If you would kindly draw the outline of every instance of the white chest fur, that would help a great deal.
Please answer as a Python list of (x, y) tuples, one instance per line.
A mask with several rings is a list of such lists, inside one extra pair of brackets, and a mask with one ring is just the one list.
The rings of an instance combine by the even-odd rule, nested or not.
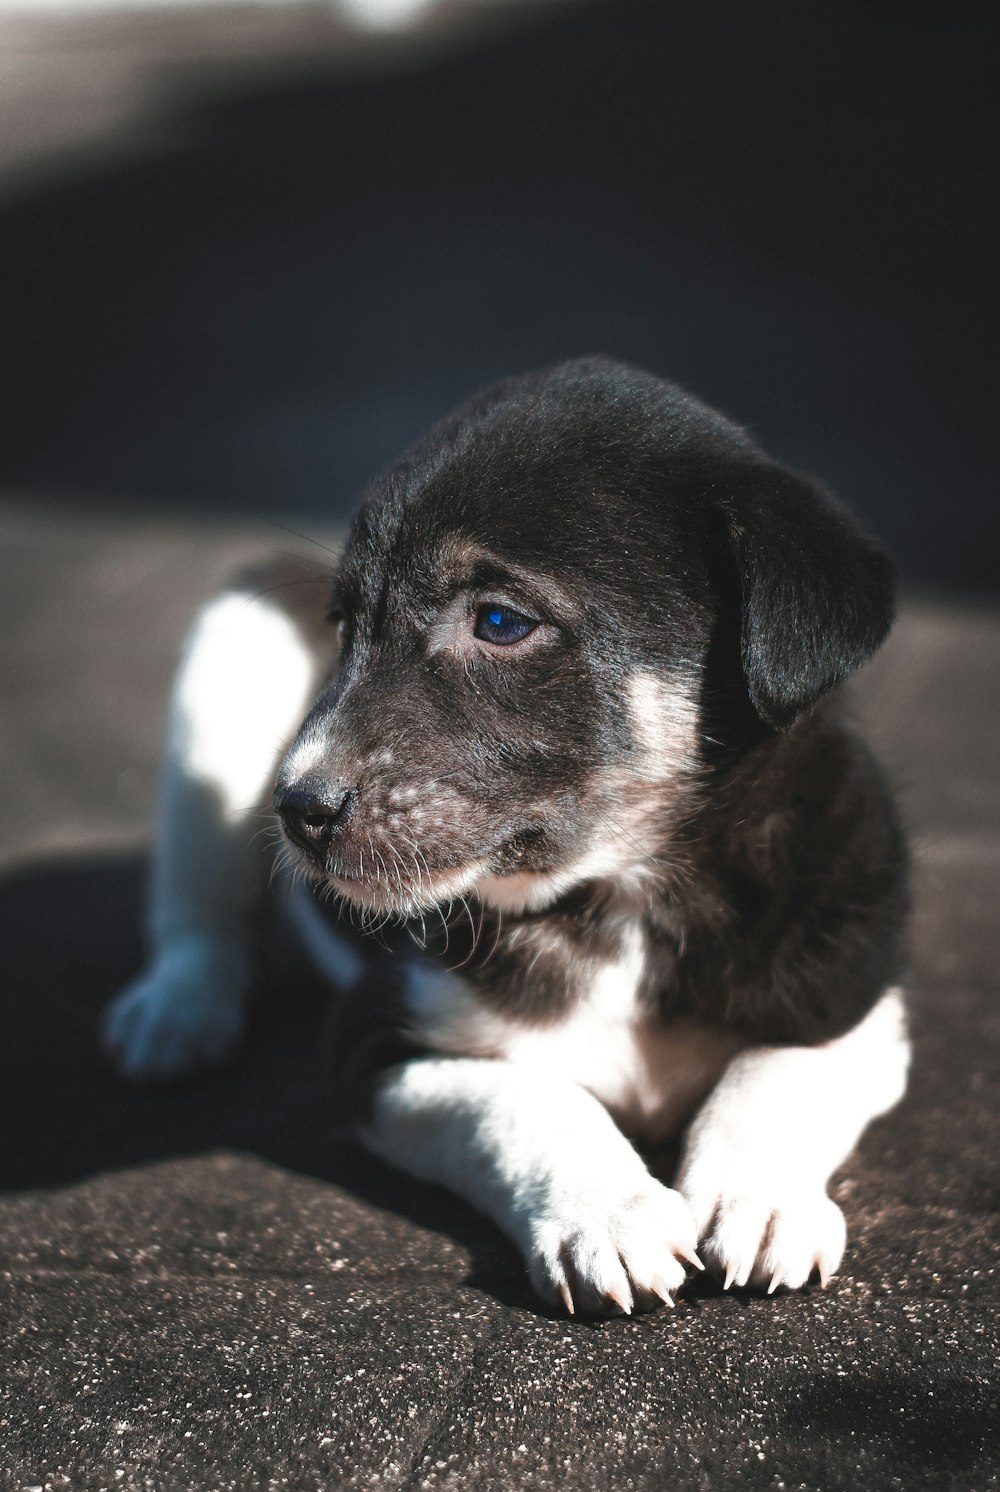
[(413, 1028), (420, 1039), (436, 1049), (460, 1055), (501, 1058), (581, 1086), (598, 1098), (627, 1133), (653, 1141), (675, 1132), (718, 1079), (732, 1057), (745, 1043), (739, 1038), (715, 1032), (687, 1021), (660, 1023), (641, 1009), (637, 993), (644, 966), (644, 948), (638, 929), (629, 934), (623, 954), (616, 962), (598, 967), (570, 1015), (550, 1024), (526, 1023), (491, 1009), (461, 977), (431, 964), (413, 963), (407, 970), (407, 1001)]

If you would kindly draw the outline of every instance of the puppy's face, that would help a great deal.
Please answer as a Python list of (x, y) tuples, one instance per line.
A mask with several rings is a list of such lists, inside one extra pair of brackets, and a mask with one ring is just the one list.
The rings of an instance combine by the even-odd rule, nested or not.
[(339, 668), (300, 731), (279, 776), (278, 805), (303, 866), (360, 904), (409, 912), (471, 892), (498, 906), (541, 906), (571, 883), (598, 873), (640, 876), (650, 869), (647, 819), (680, 791), (697, 755), (698, 681), (707, 638), (708, 613), (680, 560), (692, 540), (665, 520), (650, 534), (628, 489), (642, 478), (625, 457), (607, 461), (607, 430), (566, 407), (537, 412), (502, 401), (484, 416), (469, 415), (374, 490), (355, 521), (337, 578), (333, 614), (340, 637)]
[(360, 905), (408, 915), (471, 893), (492, 905), (512, 909), (544, 907), (573, 884), (596, 878), (638, 883), (655, 871), (665, 826), (696, 780), (700, 758), (699, 726), (709, 652), (722, 607), (717, 577), (720, 515), (711, 487), (757, 454), (741, 432), (668, 385), (605, 363), (586, 363), (503, 385), (462, 410), (377, 483), (356, 518), (337, 577), (332, 616), (339, 638), (339, 663), (282, 765), (274, 800), (302, 868)]

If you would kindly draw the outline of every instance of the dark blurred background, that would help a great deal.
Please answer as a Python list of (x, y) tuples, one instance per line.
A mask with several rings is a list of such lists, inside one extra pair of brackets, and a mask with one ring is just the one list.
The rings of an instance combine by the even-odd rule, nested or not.
[(752, 428), (771, 451), (826, 478), (890, 545), (911, 588), (997, 590), (997, 139), (996, 25), (987, 6), (828, 3), (564, 3), (432, 8), (412, 33), (358, 33), (323, 7), (169, 11), (57, 26), (8, 17), (7, 72), (14, 104), (0, 206), (3, 283), (0, 487), (77, 508), (250, 516), (324, 525), (346, 513), (368, 477), (455, 402), (488, 378), (588, 351), (610, 352), (675, 378)]

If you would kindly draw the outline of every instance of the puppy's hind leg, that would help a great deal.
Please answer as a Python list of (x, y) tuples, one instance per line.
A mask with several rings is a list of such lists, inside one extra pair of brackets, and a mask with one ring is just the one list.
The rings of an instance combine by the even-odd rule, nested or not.
[(199, 616), (184, 653), (171, 702), (150, 908), (151, 959), (147, 969), (110, 1004), (102, 1023), (102, 1043), (121, 1074), (134, 1082), (176, 1079), (227, 1060), (240, 1041), (254, 973), (254, 926), (264, 875), (264, 857), (253, 843), (266, 821), (260, 811), (270, 797), (276, 765), (312, 699), (333, 649), (321, 630), (330, 582), (304, 566), (290, 571), (287, 564), (256, 571), (211, 602)]

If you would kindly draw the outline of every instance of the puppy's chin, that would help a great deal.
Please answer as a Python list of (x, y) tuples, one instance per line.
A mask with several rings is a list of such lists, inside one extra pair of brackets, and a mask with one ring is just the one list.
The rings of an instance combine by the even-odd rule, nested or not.
[(292, 873), (302, 875), (322, 892), (333, 893), (362, 913), (404, 920), (440, 909), (474, 894), (477, 883), (490, 873), (488, 861), (479, 861), (467, 866), (453, 866), (437, 871), (424, 864), (417, 873), (406, 874), (395, 867), (387, 868), (384, 857), (367, 857), (362, 873), (348, 874), (336, 867), (326, 869), (309, 860), (293, 847), (290, 858)]
[(485, 875), (477, 881), (473, 891), (477, 899), (492, 910), (512, 913), (537, 912), (551, 905), (576, 879), (569, 867), (555, 870), (518, 870), (505, 875)]
[(475, 899), (493, 911), (515, 913), (542, 910), (579, 879), (575, 866), (536, 870), (521, 868), (504, 874), (489, 857), (468, 864), (435, 870), (425, 863), (418, 876), (389, 871), (372, 858), (362, 875), (340, 873), (337, 868), (325, 869), (292, 850), (293, 869), (321, 889), (332, 892), (362, 912), (401, 918), (418, 917), (464, 899)]
[[(497, 872), (484, 862), (439, 873), (427, 872), (419, 884), (387, 881), (384, 877), (371, 880), (350, 879), (313, 871), (311, 878), (332, 890), (360, 911), (408, 919), (445, 908), (463, 900), (475, 900), (491, 911), (510, 914), (535, 913), (552, 906), (564, 893), (585, 882), (602, 881), (614, 875), (620, 883), (622, 866), (590, 864), (578, 862), (553, 869), (537, 870), (522, 869), (503, 874)], [(636, 875), (637, 888), (644, 877)]]

